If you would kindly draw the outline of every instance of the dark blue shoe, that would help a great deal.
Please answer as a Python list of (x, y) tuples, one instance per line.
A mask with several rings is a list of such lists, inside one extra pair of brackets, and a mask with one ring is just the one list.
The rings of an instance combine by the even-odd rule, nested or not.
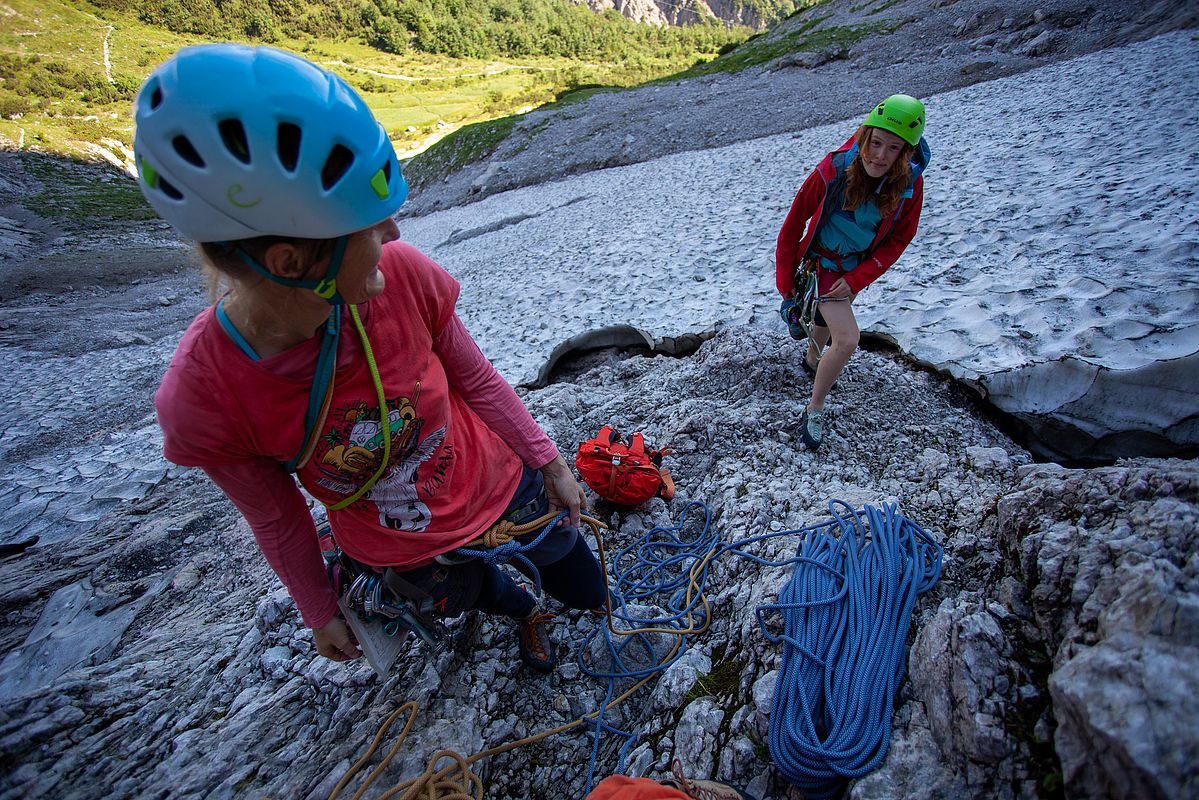
[(784, 298), (780, 307), (780, 315), (787, 326), (790, 336), (796, 340), (804, 340), (808, 335), (800, 323), (799, 311), (796, 300), (789, 298)]

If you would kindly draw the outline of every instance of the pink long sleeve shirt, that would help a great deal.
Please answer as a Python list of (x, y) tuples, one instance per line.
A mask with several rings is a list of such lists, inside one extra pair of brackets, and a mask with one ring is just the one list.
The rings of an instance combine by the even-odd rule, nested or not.
[[(488, 362), (453, 311), (460, 287), (448, 273), (413, 247), (396, 241), (385, 246), (379, 267), (387, 279), (384, 293), (359, 307), (384, 388), (391, 431), (389, 468), (358, 502), (327, 514), (337, 542), (352, 558), (372, 565), (415, 566), (470, 541), (500, 517), (516, 487), (522, 464), (537, 468), (551, 462), (559, 453), (507, 383)], [(183, 337), (155, 399), (168, 461), (203, 468), (245, 516), (264, 555), (295, 601), (307, 626), (322, 627), (336, 612), (337, 599), (326, 578), (315, 530), (305, 499), (281, 463), (295, 455), (304, 439), (303, 422), (319, 344), (318, 336), (270, 358), (255, 360), (241, 350), (219, 325), (212, 307), (199, 314)], [(384, 448), (377, 395), (358, 336), (346, 314), (338, 349), (334, 395), (314, 453), (295, 475), (310, 494), (328, 506), (354, 493), (376, 470)]]

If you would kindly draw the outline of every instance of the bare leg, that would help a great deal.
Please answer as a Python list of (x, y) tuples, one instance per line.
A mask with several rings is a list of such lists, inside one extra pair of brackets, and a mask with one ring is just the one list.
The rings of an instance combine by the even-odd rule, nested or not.
[(812, 396), (808, 408), (814, 411), (822, 411), (828, 393), (859, 344), (860, 331), (853, 313), (850, 300), (824, 302), (820, 304), (821, 313), (828, 327), (824, 329), (831, 337), (831, 343), (820, 360), (813, 386)]
[(809, 364), (814, 365), (818, 364), (823, 350), (828, 343), (830, 335), (829, 329), (823, 326), (813, 325), (808, 341), (807, 358)]

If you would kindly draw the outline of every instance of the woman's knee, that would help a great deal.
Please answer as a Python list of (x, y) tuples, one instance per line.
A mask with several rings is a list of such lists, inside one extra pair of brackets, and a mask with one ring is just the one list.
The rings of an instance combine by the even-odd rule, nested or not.
[(599, 563), (581, 535), (572, 550), (562, 559), (539, 568), (544, 590), (564, 605), (582, 610), (596, 608), (603, 605), (607, 598), (607, 586)]
[(846, 329), (840, 330), (835, 332), (829, 345), (829, 349), (846, 357), (850, 356), (858, 348), (861, 336), (860, 331), (855, 325)]

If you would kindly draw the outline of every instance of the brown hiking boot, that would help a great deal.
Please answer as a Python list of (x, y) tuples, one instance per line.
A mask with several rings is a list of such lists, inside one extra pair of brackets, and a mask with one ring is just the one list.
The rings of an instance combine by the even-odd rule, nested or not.
[(660, 781), (662, 785), (677, 789), (694, 800), (756, 800), (750, 796), (733, 787), (713, 781), (688, 779), (683, 773), (682, 763), (676, 758), (672, 763), (673, 778)]
[(554, 618), (554, 614), (542, 611), (540, 607), (535, 607), (528, 616), (518, 621), (519, 649), (522, 661), (534, 670), (546, 673), (553, 671), (556, 665), (555, 648), (547, 633), (545, 624)]

